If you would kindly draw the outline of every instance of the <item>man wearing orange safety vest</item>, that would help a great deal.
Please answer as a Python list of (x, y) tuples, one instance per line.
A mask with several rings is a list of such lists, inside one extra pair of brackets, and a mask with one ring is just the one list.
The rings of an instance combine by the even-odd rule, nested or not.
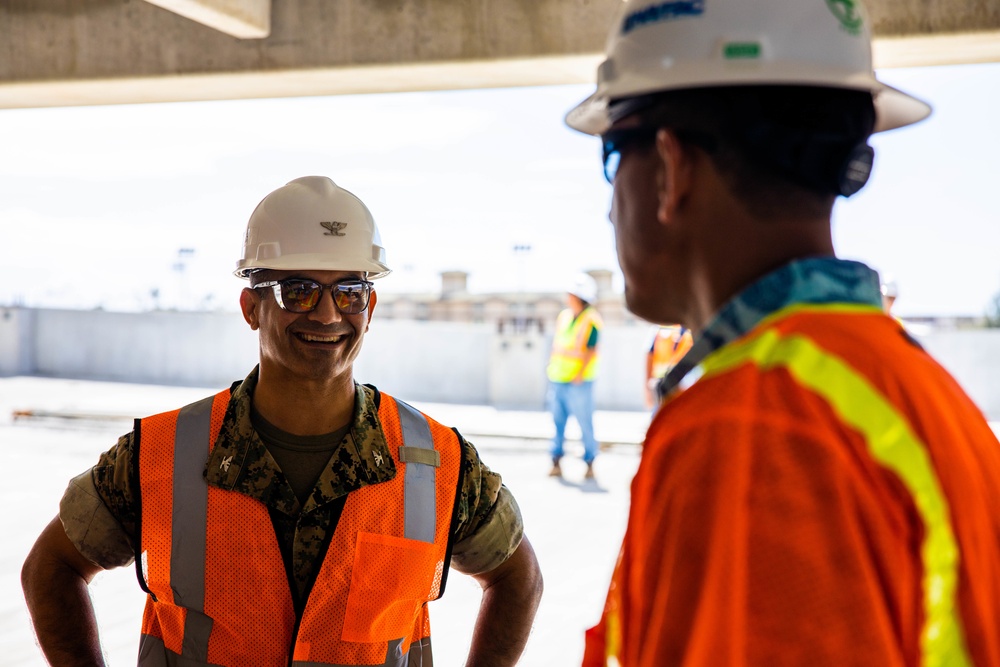
[(659, 382), (677, 363), (687, 352), (691, 348), (693, 341), (690, 330), (681, 325), (662, 325), (657, 327), (651, 346), (647, 354), (645, 391), (647, 409), (655, 406), (655, 388)]
[(397, 667), (428, 667), (433, 664), (427, 603), (443, 594), (450, 567), (472, 576), (485, 589), (468, 659), (470, 665), (514, 665), (522, 652), (542, 590), (541, 577), (514, 498), (465, 438), (400, 400), (354, 380), (353, 367), (378, 299), (371, 281), (389, 274), (377, 227), (365, 203), (326, 177), (299, 178), (267, 195), (250, 216), (236, 275), (250, 281), (239, 297), (243, 317), (259, 337), (259, 365), (241, 382), (191, 405), (142, 419), (91, 468), (70, 482), (56, 517), (38, 538), (22, 569), (23, 588), (40, 646), (52, 665), (104, 665), (87, 585), (99, 571), (134, 563), (139, 585), (148, 593), (137, 663), (142, 667), (215, 665), (252, 666), (383, 665)]
[(576, 275), (567, 291), (567, 307), (558, 314), (547, 371), (549, 383), (548, 401), (555, 428), (555, 434), (550, 449), (553, 465), (550, 472), (551, 477), (562, 477), (561, 459), (564, 455), (565, 430), (570, 416), (574, 417), (579, 425), (584, 450), (583, 459), (586, 465), (585, 479), (594, 479), (593, 464), (599, 449), (594, 433), (593, 422), (594, 401), (593, 396), (593, 385), (598, 369), (598, 342), (602, 321), (593, 304), (597, 295), (596, 281), (585, 272)]
[(979, 410), (950, 376), (882, 309), (878, 275), (863, 264), (835, 257), (830, 219), (836, 196), (851, 196), (866, 184), (873, 158), (869, 134), (915, 123), (931, 113), (927, 104), (879, 82), (872, 73), (868, 21), (857, 0), (625, 0), (612, 27), (595, 93), (566, 115), (570, 127), (601, 138), (606, 178), (614, 185), (610, 211), (629, 309), (653, 323), (680, 323), (695, 332), (694, 346), (657, 387), (663, 404), (651, 422), (632, 487), (629, 521), (600, 623), (587, 633), (584, 665), (715, 667), (719, 665), (1000, 666), (1000, 444)]

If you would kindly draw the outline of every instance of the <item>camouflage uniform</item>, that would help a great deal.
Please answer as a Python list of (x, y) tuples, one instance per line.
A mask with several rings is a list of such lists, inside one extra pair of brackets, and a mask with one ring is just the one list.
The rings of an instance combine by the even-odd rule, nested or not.
[[(338, 501), (355, 489), (393, 479), (397, 472), (378, 418), (379, 391), (370, 386), (356, 384), (354, 417), (350, 428), (319, 477), (303, 507), (251, 423), (251, 398), (259, 375), (256, 367), (242, 383), (235, 383), (219, 435), (205, 466), (207, 483), (257, 499), (269, 509), (282, 550), (297, 585), (297, 602), (304, 598), (326, 535), (339, 515)], [(82, 554), (102, 568), (125, 566), (133, 562), (136, 509), (132, 475), (133, 433), (122, 436), (116, 445), (101, 456), (96, 466), (72, 480), (60, 504), (60, 517), (70, 539)], [(487, 572), (503, 562), (519, 545), (523, 530), (519, 508), (499, 476), (481, 462), (477, 450), (461, 437), (464, 472), (452, 534), (453, 546), (451, 566), (468, 574)]]

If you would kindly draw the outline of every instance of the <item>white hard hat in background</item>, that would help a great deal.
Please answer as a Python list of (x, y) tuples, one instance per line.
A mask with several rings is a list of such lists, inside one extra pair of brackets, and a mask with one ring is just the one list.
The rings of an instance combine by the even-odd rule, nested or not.
[(296, 179), (270, 193), (260, 202), (249, 219), (244, 240), (243, 257), (237, 263), (235, 275), (246, 279), (255, 269), (365, 271), (369, 279), (381, 278), (389, 273), (378, 229), (370, 212), (361, 200), (326, 177), (309, 176)]
[(589, 303), (595, 303), (597, 295), (597, 284), (594, 278), (588, 274), (584, 273), (578, 273), (573, 279), (568, 287), (567, 292)]
[(899, 294), (898, 284), (894, 278), (890, 276), (884, 276), (881, 281), (880, 289), (883, 296), (890, 298), (898, 298)]
[(588, 134), (601, 134), (610, 127), (609, 104), (615, 100), (676, 89), (746, 85), (799, 85), (872, 91), (876, 113), (876, 133), (916, 122), (931, 114), (927, 104), (878, 81), (872, 71), (870, 37), (867, 16), (858, 0), (659, 0), (627, 0), (622, 4), (606, 44), (606, 60), (599, 66), (596, 92), (567, 114), (566, 123), (572, 128)]

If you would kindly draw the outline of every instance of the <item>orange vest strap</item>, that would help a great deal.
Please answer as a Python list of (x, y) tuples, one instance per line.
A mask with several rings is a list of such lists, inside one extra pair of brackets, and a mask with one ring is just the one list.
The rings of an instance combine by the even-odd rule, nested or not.
[[(212, 441), (211, 421), (214, 402), (223, 394), (228, 401), (229, 389), (183, 407), (177, 412), (173, 463), (175, 472), (172, 512), (175, 518), (189, 513), (201, 520), (201, 526), (192, 526), (191, 535), (172, 534), (172, 570), (192, 573), (191, 577), (174, 585), (174, 601), (200, 611), (204, 611), (204, 558), (206, 530), (204, 508), (207, 503), (207, 485), (186, 483), (194, 471), (194, 480), (201, 477), (205, 454), (205, 441)], [(156, 601), (156, 596), (148, 589), (144, 569), (146, 559), (141, 552), (141, 538), (135, 541), (137, 553), (135, 560), (140, 587)], [(135, 424), (133, 457), (134, 479), (139, 480), (139, 469), (141, 438), (141, 420), (136, 420)], [(136, 534), (141, 537), (141, 483), (137, 488)], [(205, 634), (207, 646), (207, 634), (211, 629), (210, 620)], [(178, 541), (184, 541), (185, 548), (178, 548)]]

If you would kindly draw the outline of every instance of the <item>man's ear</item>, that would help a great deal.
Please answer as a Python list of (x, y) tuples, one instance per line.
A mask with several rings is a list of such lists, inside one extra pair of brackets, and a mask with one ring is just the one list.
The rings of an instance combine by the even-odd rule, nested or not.
[(656, 133), (656, 148), (661, 163), (657, 179), (658, 195), (657, 216), (660, 223), (667, 223), (673, 221), (686, 200), (692, 186), (694, 173), (693, 149), (679, 140), (674, 130), (663, 128)]
[(258, 309), (260, 305), (260, 296), (258, 292), (248, 287), (243, 289), (240, 295), (240, 305), (245, 320), (253, 331), (259, 329), (259, 320)]

